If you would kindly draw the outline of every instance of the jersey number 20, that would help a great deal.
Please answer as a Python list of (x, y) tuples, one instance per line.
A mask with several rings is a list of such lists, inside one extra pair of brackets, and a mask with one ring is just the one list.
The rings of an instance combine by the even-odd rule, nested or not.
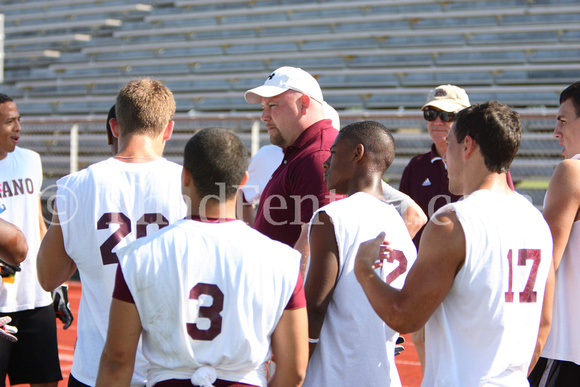
[[(109, 229), (109, 224), (116, 224), (120, 227), (103, 243), (100, 248), (103, 265), (115, 264), (118, 263), (118, 258), (116, 253), (112, 251), (125, 237), (131, 233), (131, 221), (124, 213), (104, 213), (97, 222), (97, 230)], [(161, 214), (153, 213), (145, 214), (136, 222), (137, 226), (136, 238), (147, 236), (147, 226), (151, 224), (156, 224), (161, 229), (169, 224), (166, 218)]]

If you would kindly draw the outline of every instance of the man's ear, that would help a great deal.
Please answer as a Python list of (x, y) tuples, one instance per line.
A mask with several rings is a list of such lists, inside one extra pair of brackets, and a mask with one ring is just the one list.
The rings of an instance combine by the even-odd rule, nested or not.
[(112, 118), (109, 120), (109, 124), (111, 128), (111, 131), (114, 137), (119, 138), (119, 134), (120, 132), (118, 122), (116, 118)]
[(171, 138), (174, 127), (174, 121), (170, 121), (167, 125), (165, 129), (164, 128), (163, 139), (164, 141), (168, 141)]
[(473, 138), (468, 135), (466, 135), (462, 143), (462, 145), (464, 148), (464, 158), (466, 159), (470, 158), (479, 147), (477, 143)]
[(238, 191), (239, 190), (246, 185), (249, 178), (249, 173), (250, 172), (246, 171), (241, 181), (237, 187)]
[(185, 187), (189, 187), (192, 183), (193, 178), (189, 170), (184, 167), (182, 170), (182, 186)]
[(358, 144), (355, 149), (355, 151), (353, 157), (353, 163), (358, 163), (364, 156), (365, 152), (364, 145), (362, 144)]
[(303, 109), (307, 109), (302, 111), (304, 115), (306, 111), (310, 106), (312, 102), (310, 97), (308, 95), (304, 94), (302, 94), (300, 98), (300, 99)]

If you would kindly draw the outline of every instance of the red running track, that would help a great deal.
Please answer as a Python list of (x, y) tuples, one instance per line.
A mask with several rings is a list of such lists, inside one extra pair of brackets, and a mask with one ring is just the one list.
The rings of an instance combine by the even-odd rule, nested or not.
[[(80, 283), (71, 281), (69, 283), (69, 300), (73, 314), (75, 318), (74, 322), (67, 330), (63, 330), (61, 321), (57, 320), (59, 351), (62, 372), (64, 380), (59, 383), (59, 387), (63, 387), (67, 386), (69, 373), (71, 369), (77, 330), (77, 324), (78, 310), (81, 293), (81, 288)], [(409, 335), (404, 335), (406, 341), (404, 345), (405, 349), (400, 355), (395, 358), (402, 382), (403, 387), (416, 387), (420, 386), (422, 377), (421, 369), (415, 349)]]

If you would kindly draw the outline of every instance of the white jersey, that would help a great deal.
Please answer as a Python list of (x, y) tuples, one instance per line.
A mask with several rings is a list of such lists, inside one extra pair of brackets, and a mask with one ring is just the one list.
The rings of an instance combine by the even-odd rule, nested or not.
[[(580, 308), (578, 308), (578, 297), (580, 293), (580, 261), (579, 257), (580, 247), (580, 220), (573, 223), (569, 238), (559, 266), (556, 272), (555, 289), (551, 330), (542, 354), (546, 358), (573, 362), (580, 365)], [(580, 154), (572, 158), (580, 161)]]
[(40, 157), (37, 152), (17, 147), (14, 151), (7, 154), (7, 157), (0, 161), (0, 184), (2, 200), (6, 206), (6, 210), (0, 214), (1, 218), (19, 227), (25, 235), (28, 246), (28, 253), (26, 259), (21, 264), (21, 271), (14, 276), (14, 283), (0, 282), (0, 313), (7, 313), (43, 307), (52, 304), (52, 298), (50, 294), (42, 289), (37, 279), (36, 260), (41, 241), (39, 220), (41, 215), (39, 206), (42, 181), (42, 167)]
[(371, 386), (375, 385), (400, 386), (401, 384), (394, 360), (395, 344), (398, 334), (384, 323), (373, 309), (355, 276), (354, 269), (355, 257), (361, 242), (375, 238), (383, 230), (386, 234), (386, 238), (399, 253), (391, 255), (394, 261), (385, 263), (382, 269), (376, 269), (381, 278), (399, 290), (403, 285), (408, 271), (416, 259), (417, 254), (416, 249), (401, 217), (392, 205), (386, 203), (367, 193), (360, 192), (320, 208), (317, 212), (324, 212), (331, 218), (337, 242), (339, 255), (339, 271), (337, 281), (324, 320), (318, 344), (308, 366), (304, 386)]
[(177, 379), (190, 379), (193, 373), (202, 366), (209, 366), (215, 369), (219, 379), (266, 386), (266, 380), (264, 363), (271, 358), (270, 338), (292, 296), (299, 277), (300, 254), (295, 250), (279, 242), (271, 240), (240, 221), (220, 223), (205, 223), (194, 220), (181, 220), (152, 237), (137, 241), (118, 253), (124, 278), (136, 304), (143, 329), (143, 351), (149, 363), (148, 387), (162, 380)]
[(274, 145), (265, 145), (254, 155), (248, 167), (249, 177), (247, 183), (241, 189), (247, 202), (253, 204), (259, 200), (262, 192), (270, 179), (273, 173), (281, 163), (284, 157), (283, 149), (278, 146)]
[[(78, 335), (71, 372), (76, 379), (85, 384), (95, 385), (101, 353), (106, 339), (111, 298), (114, 286), (117, 261), (116, 251), (130, 242), (184, 217), (186, 208), (181, 191), (181, 166), (163, 159), (142, 163), (127, 163), (111, 158), (58, 180), (57, 207), (67, 254), (73, 259), (79, 271), (82, 284), (82, 293), (79, 310)], [(139, 351), (132, 383), (144, 385), (145, 381), (146, 362)]]
[(541, 214), (527, 199), (517, 193), (506, 195), (480, 189), (463, 200), (443, 207), (439, 211), (454, 210), (464, 231), (466, 247), (465, 261), (455, 278), (449, 293), (426, 324), (426, 367), (422, 386), (480, 386), (487, 385), (511, 387), (528, 386), (527, 371), (535, 348), (540, 322), (545, 286), (552, 258), (552, 240), (549, 228)]

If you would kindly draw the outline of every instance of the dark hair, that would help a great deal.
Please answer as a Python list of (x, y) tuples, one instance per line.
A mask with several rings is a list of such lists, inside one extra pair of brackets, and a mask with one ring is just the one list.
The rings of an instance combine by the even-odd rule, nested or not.
[(233, 132), (225, 129), (213, 127), (204, 129), (195, 134), (185, 145), (183, 166), (192, 174), (195, 187), (200, 196), (206, 196), (211, 195), (220, 196), (221, 185), (225, 186), (225, 199), (230, 199), (236, 195), (238, 186), (241, 182), (248, 166), (249, 160), (247, 149), (242, 140)]
[(454, 133), (458, 143), (462, 142), (467, 135), (473, 138), (480, 148), (486, 167), (492, 172), (500, 173), (507, 172), (519, 148), (521, 140), (521, 124), (518, 113), (506, 105), (495, 101), (487, 101), (487, 102), (473, 105), (460, 111), (456, 116)]
[(566, 100), (571, 99), (576, 112), (576, 116), (580, 118), (580, 80), (570, 85), (564, 90), (561, 92), (559, 101), (560, 105), (566, 101)]
[(348, 124), (339, 132), (338, 137), (340, 140), (347, 139), (351, 141), (355, 144), (363, 144), (365, 153), (374, 164), (384, 173), (389, 168), (393, 161), (395, 156), (395, 145), (393, 136), (387, 128), (379, 122), (371, 121), (362, 121)]
[(110, 126), (110, 120), (114, 118), (116, 119), (116, 112), (115, 105), (113, 105), (109, 110), (106, 122), (106, 127), (108, 142), (109, 145), (112, 145), (113, 141), (113, 135), (112, 130)]
[(2, 104), (8, 102), (13, 102), (13, 99), (9, 96), (5, 94), (1, 93), (0, 94), (0, 104)]

